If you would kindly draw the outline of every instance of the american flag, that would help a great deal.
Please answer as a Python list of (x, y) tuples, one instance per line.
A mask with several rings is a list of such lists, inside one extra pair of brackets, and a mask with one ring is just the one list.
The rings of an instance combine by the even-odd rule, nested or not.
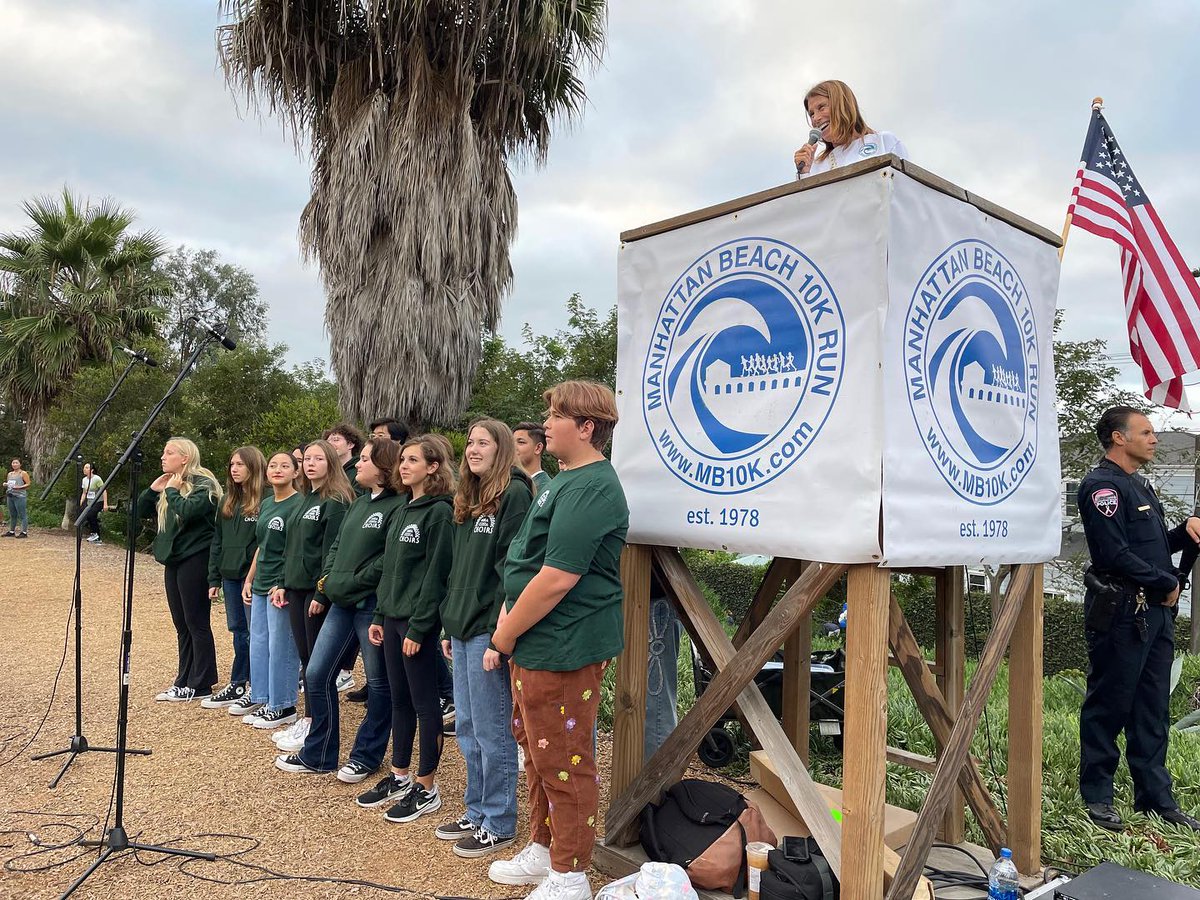
[(1119, 245), (1131, 355), (1142, 371), (1146, 397), (1159, 405), (1188, 410), (1182, 376), (1200, 368), (1200, 288), (1127, 161), (1099, 108), (1092, 115), (1068, 212), (1072, 224), (1101, 237), (1110, 238)]

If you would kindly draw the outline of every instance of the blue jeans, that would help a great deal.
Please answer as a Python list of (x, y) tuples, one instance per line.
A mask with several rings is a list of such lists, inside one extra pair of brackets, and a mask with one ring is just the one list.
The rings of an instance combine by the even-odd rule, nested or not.
[(27, 497), (25, 491), (14, 492), (10, 491), (7, 496), (7, 504), (9, 520), (8, 529), (17, 533), (27, 532), (28, 527), (27, 506)]
[(250, 680), (250, 631), (251, 607), (246, 606), (242, 599), (243, 581), (224, 579), (222, 585), (225, 607), (227, 628), (233, 636), (233, 660), (230, 681), (236, 684), (247, 684)]
[(348, 609), (334, 605), (330, 607), (312, 652), (306, 672), (306, 705), (312, 721), (309, 734), (299, 755), (306, 765), (321, 771), (331, 771), (338, 766), (340, 729), (336, 684), (342, 658), (355, 639), (360, 646), (368, 690), (365, 716), (358, 730), (350, 759), (374, 770), (383, 760), (391, 730), (392, 714), (391, 694), (382, 649), (369, 642), (368, 633), (374, 614), (376, 602), (372, 596), (363, 609)]
[(665, 597), (652, 598), (650, 607), (649, 654), (646, 701), (647, 705), (644, 730), (644, 756), (648, 761), (677, 725), (677, 662), (682, 626), (669, 600)]
[(268, 710), (294, 708), (297, 703), (300, 666), (299, 657), (292, 634), (288, 610), (274, 607), (264, 595), (252, 594), (252, 612), (250, 618), (250, 649), (251, 699), (259, 703), (265, 703)]
[(507, 839), (516, 833), (517, 813), (517, 746), (511, 729), (512, 701), (508, 661), (505, 657), (500, 668), (494, 671), (483, 671), (482, 660), (491, 636), (484, 634), (467, 640), (451, 639), (453, 657), (454, 697), (456, 712), (456, 741), (466, 764), (466, 783), (464, 798), (467, 818), (476, 826), (481, 825), (493, 835)]

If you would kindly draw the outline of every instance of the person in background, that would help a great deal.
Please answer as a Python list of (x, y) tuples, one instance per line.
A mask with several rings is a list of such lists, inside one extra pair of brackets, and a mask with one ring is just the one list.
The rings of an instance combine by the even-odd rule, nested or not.
[(22, 461), (18, 458), (13, 458), (6, 479), (7, 505), (9, 526), (3, 537), (28, 538), (27, 496), (31, 482), (28, 472), (22, 468)]
[[(361, 483), (356, 479), (357, 470), (356, 466), (360, 451), (364, 444), (364, 438), (361, 432), (353, 425), (347, 422), (341, 422), (324, 432), (322, 436), (336, 451), (339, 463), (356, 494), (361, 495), (365, 492)], [(341, 663), (336, 686), (339, 693), (351, 692), (356, 687), (352, 671), (360, 649), (353, 638)], [(362, 699), (352, 698), (357, 702), (365, 702), (366, 685), (361, 688)]]
[(550, 476), (542, 470), (542, 458), (545, 448), (545, 432), (542, 425), (527, 421), (519, 423), (512, 428), (518, 464), (532, 482), (534, 495), (539, 497), (551, 480)]
[[(392, 699), (392, 770), (378, 786), (358, 797), (358, 805), (372, 809), (396, 794), (403, 783), (411, 786), (385, 815), (386, 820), (403, 824), (442, 807), (436, 777), (443, 741), (437, 679), (440, 628), (439, 607), (444, 596), (452, 559), (454, 464), (452, 447), (442, 435), (430, 434), (409, 439), (402, 447), (396, 473), (410, 500), (392, 517), (379, 588), (379, 601), (368, 636), (373, 644), (382, 647)], [(414, 777), (408, 773), (419, 728), (419, 767)]]
[(137, 511), (141, 518), (155, 518), (157, 528), (152, 548), (156, 559), (164, 566), (165, 592), (178, 643), (178, 670), (173, 686), (155, 696), (156, 701), (181, 702), (209, 698), (217, 679), (215, 644), (210, 621), (211, 602), (207, 590), (207, 566), (214, 527), (215, 512), (223, 494), (214, 473), (202, 466), (198, 447), (189, 439), (173, 437), (166, 442), (161, 457), (162, 472), (139, 497)]
[(87, 540), (93, 543), (101, 543), (99, 532), (99, 516), (101, 511), (107, 511), (109, 507), (107, 491), (102, 479), (95, 474), (93, 464), (84, 462), (83, 469), (83, 476), (81, 484), (80, 509), (88, 508), (98, 496), (101, 496), (101, 504), (91, 508), (86, 521), (89, 532)]
[(250, 709), (242, 718), (243, 722), (259, 729), (274, 729), (295, 722), (300, 660), (292, 634), (286, 597), (282, 589), (287, 535), (293, 515), (304, 497), (295, 487), (297, 473), (291, 452), (282, 450), (274, 453), (268, 458), (266, 476), (272, 492), (262, 500), (256, 529), (257, 546), (243, 593), (243, 601), (251, 605), (250, 627), (251, 661)]
[(812, 87), (803, 100), (810, 127), (822, 131), (821, 149), (812, 143), (807, 143), (793, 153), (798, 179), (817, 174), (875, 156), (893, 154), (903, 159), (908, 158), (907, 148), (892, 132), (877, 132), (866, 123), (854, 94), (845, 83), (837, 80), (825, 80)]
[(389, 439), (401, 443), (407, 440), (409, 436), (409, 429), (397, 419), (386, 417), (372, 420), (369, 425), (369, 436)]
[(300, 749), (311, 725), (311, 718), (307, 713), (308, 695), (306, 672), (325, 615), (324, 611), (314, 615), (312, 602), (323, 563), (338, 533), (347, 508), (356, 497), (337, 461), (335, 451), (328, 442), (321, 440), (306, 445), (302, 475), (306, 484), (305, 497), (296, 508), (288, 525), (284, 561), (282, 588), (277, 588), (275, 600), (283, 599), (289, 614), (292, 633), (301, 662), (301, 679), (305, 686), (305, 714), (290, 727), (274, 735), (276, 745), (285, 752), (294, 752)]
[(499, 668), (484, 670), (483, 661), (504, 599), (502, 574), (509, 547), (532, 503), (532, 483), (517, 464), (513, 436), (505, 424), (493, 419), (479, 419), (470, 425), (454, 503), (454, 554), (446, 595), (441, 605), (441, 617), (448, 640), (443, 641), (443, 653), (453, 654), (457, 742), (467, 768), (463, 816), (438, 826), (434, 834), (440, 839), (456, 841), (452, 852), (463, 858), (478, 858), (511, 845), (515, 840), (517, 817), (517, 751), (511, 728), (512, 698), (506, 659)]
[[(257, 548), (256, 530), (259, 511), (266, 489), (266, 460), (258, 447), (244, 446), (234, 451), (230, 458), (224, 498), (218, 510), (209, 554), (208, 569), (209, 599), (214, 602), (223, 594), (227, 628), (232, 635), (233, 659), (229, 683), (213, 696), (201, 702), (202, 707), (212, 709), (229, 709), (246, 697), (250, 678), (250, 655), (249, 618), (252, 610), (242, 600), (251, 563)], [(245, 715), (250, 709), (230, 710), (234, 715)]]
[(492, 862), (488, 877), (500, 884), (538, 884), (529, 897), (541, 900), (592, 900), (586, 872), (592, 861), (600, 788), (593, 741), (603, 671), (623, 646), (621, 555), (628, 527), (628, 507), (617, 475), (603, 452), (618, 419), (614, 395), (608, 386), (571, 380), (544, 392), (549, 411), (545, 424), (547, 451), (560, 460), (560, 473), (537, 498), (509, 549), (504, 571), (505, 602), (483, 663), (486, 670), (500, 668), (503, 654), (510, 654), (514, 705), (513, 732), (524, 751), (531, 827), (530, 843), (511, 860)]
[[(391, 698), (382, 650), (369, 642), (368, 633), (375, 611), (385, 543), (392, 518), (405, 501), (394, 489), (394, 471), (401, 447), (391, 440), (373, 438), (364, 445), (357, 469), (358, 484), (366, 490), (348, 508), (337, 536), (325, 560), (310, 609), (313, 615), (326, 615), (306, 671), (306, 706), (312, 722), (303, 747), (295, 753), (276, 756), (275, 766), (284, 772), (307, 774), (336, 772), (339, 781), (352, 784), (361, 782), (379, 767), (387, 747), (391, 718)], [(339, 770), (340, 728), (336, 688), (339, 662), (351, 644), (363, 646), (363, 664), (369, 689), (365, 715), (359, 727), (348, 761)]]

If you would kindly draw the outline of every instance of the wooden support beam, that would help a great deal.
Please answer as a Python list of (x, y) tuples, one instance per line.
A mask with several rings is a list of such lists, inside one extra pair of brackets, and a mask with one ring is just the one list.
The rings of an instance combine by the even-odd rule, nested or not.
[(610, 790), (615, 795), (624, 790), (642, 768), (644, 761), (644, 728), (646, 709), (649, 629), (651, 548), (647, 545), (627, 544), (621, 557), (621, 575), (625, 594), (623, 607), (624, 627), (624, 649), (618, 658), (614, 702), (614, 724)]
[[(800, 619), (799, 624), (784, 644), (784, 661), (782, 695), (783, 713), (782, 722), (784, 731), (803, 764), (807, 767), (810, 759), (810, 704), (812, 637), (812, 614), (808, 613)], [(791, 580), (800, 575), (803, 568), (796, 568)]]
[[(935, 661), (926, 661), (926, 666), (930, 673), (940, 678), (944, 676), (945, 671), (944, 667)], [(900, 668), (900, 663), (894, 655), (889, 655), (888, 660), (889, 667)]]
[(890, 572), (872, 564), (851, 566), (847, 584), (848, 622), (852, 623), (847, 632), (843, 798), (844, 865), (841, 877), (842, 895), (855, 898), (882, 897), (884, 887), (883, 857), (887, 727), (887, 642)]
[(888, 900), (900, 900), (911, 896), (916, 886), (940, 821), (950, 800), (958, 774), (968, 759), (970, 744), (1021, 612), (1032, 581), (1033, 567), (1023, 563), (1016, 568), (1010, 580), (1006, 599), (984, 648), (976, 674), (967, 693), (964, 706), (942, 754), (912, 835), (901, 859), (901, 864), (886, 896)]
[(1032, 875), (1041, 871), (1042, 754), (1043, 748), (1043, 565), (1036, 565), (1030, 587), (1014, 631), (1010, 653), (1008, 801), (1009, 817), (1009, 846), (1012, 850), (1014, 862), (1020, 872)]
[[(965, 689), (964, 569), (955, 565), (941, 570), (935, 578), (935, 653), (937, 684), (949, 710), (958, 710), (962, 705)], [(940, 839), (951, 844), (963, 843), (966, 833), (964, 809), (965, 794), (956, 790), (941, 824)]]
[(731, 643), (716, 620), (677, 551), (655, 547), (654, 554), (665, 579), (681, 604), (683, 617), (691, 622), (698, 639), (705, 643), (721, 668), (694, 706), (634, 780), (628, 789), (611, 801), (606, 818), (606, 844), (633, 843), (637, 817), (646, 803), (658, 798), (678, 760), (692, 754), (709, 730), (740, 694), (742, 711), (757, 721), (750, 722), (778, 767), (781, 779), (836, 873), (841, 869), (840, 830), (774, 718), (752, 679), (803, 616), (832, 586), (846, 569), (842, 565), (815, 564), (793, 585), (740, 650), (734, 652)]
[(774, 557), (768, 567), (743, 620), (739, 625), (732, 640), (734, 648), (740, 648), (751, 633), (762, 622), (783, 585), (794, 581), (799, 574), (801, 563), (797, 560), (779, 557)]
[[(901, 664), (901, 671), (922, 715), (929, 726), (941, 754), (949, 741), (954, 725), (953, 714), (924, 663), (922, 652), (894, 596), (890, 600), (889, 643)], [(992, 849), (996, 852), (1007, 843), (1004, 823), (973, 759), (968, 761), (957, 776), (959, 784)]]
[(889, 746), (886, 749), (887, 762), (932, 774), (936, 770), (937, 758), (914, 753), (897, 748)]

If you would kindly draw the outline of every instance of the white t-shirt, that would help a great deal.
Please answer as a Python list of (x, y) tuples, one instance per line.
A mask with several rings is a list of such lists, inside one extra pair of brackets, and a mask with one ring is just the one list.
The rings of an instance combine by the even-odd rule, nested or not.
[(97, 474), (83, 479), (81, 483), (81, 491), (85, 492), (85, 499), (87, 503), (91, 503), (96, 497), (103, 486), (103, 481)]
[(908, 159), (907, 147), (893, 134), (885, 131), (866, 134), (845, 146), (836, 148), (831, 152), (822, 157), (818, 155), (809, 170), (800, 177), (826, 172), (869, 158), (891, 153), (903, 159)]

